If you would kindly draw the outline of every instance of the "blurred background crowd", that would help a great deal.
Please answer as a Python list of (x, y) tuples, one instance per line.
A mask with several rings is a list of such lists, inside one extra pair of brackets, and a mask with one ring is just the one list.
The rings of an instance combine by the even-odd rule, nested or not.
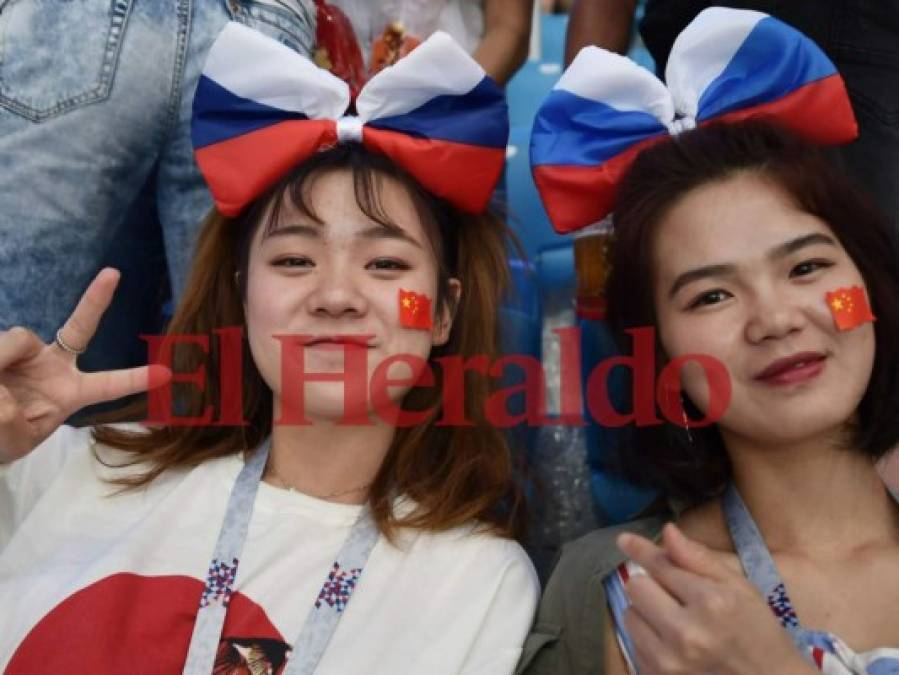
[[(212, 202), (193, 160), (190, 136), (191, 102), (206, 52), (226, 21), (236, 20), (265, 32), (347, 80), (355, 91), (374, 73), (402, 57), (435, 30), (448, 31), (507, 91), (511, 122), (505, 177), (497, 199), (521, 242), (525, 255), (509, 254), (516, 284), (502, 311), (504, 351), (542, 358), (547, 378), (548, 412), (559, 412), (559, 341), (554, 329), (578, 325), (582, 331), (582, 374), (615, 352), (603, 322), (602, 286), (608, 229), (599, 224), (573, 235), (557, 235), (550, 226), (529, 173), (528, 142), (535, 111), (580, 48), (593, 44), (624, 54), (661, 75), (674, 38), (704, 7), (715, 4), (766, 11), (804, 31), (826, 51), (845, 77), (860, 126), (860, 140), (832, 153), (874, 196), (893, 223), (894, 243), (899, 241), (899, 85), (899, 0), (708, 2), (697, 0), (277, 0), (83, 0), (79, 2), (0, 1), (0, 329), (25, 324), (49, 342), (90, 280), (103, 265), (122, 270), (122, 283), (96, 337), (78, 363), (86, 371), (145, 364), (148, 346), (139, 335), (161, 333), (185, 284), (195, 235)], [(615, 430), (592, 425), (512, 429), (530, 470), (535, 516), (527, 547), (543, 574), (560, 544), (595, 528), (630, 518), (655, 498), (608, 476), (603, 460), (615, 440)]]

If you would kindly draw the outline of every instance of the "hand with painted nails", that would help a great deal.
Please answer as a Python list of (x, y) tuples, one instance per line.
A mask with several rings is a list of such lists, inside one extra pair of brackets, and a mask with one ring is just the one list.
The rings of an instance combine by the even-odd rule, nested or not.
[(646, 571), (647, 575), (633, 575), (625, 586), (631, 605), (625, 616), (625, 626), (633, 640), (637, 669), (641, 675), (756, 675), (763, 672), (769, 675), (803, 675), (817, 672), (801, 655), (758, 591), (743, 575), (716, 558), (710, 549), (689, 539), (674, 524), (668, 524), (663, 531), (661, 547), (635, 534), (622, 534), (618, 540), (619, 549)]
[(74, 311), (50, 344), (46, 344), (34, 333), (18, 326), (0, 333), (0, 463), (10, 462), (27, 454), (46, 438), (71, 415), (86, 406), (138, 393), (167, 382), (172, 374), (166, 367), (156, 365), (94, 373), (81, 373), (76, 364), (76, 356), (86, 348), (111, 300), (119, 278), (118, 271), (108, 268), (101, 271), (88, 287)]

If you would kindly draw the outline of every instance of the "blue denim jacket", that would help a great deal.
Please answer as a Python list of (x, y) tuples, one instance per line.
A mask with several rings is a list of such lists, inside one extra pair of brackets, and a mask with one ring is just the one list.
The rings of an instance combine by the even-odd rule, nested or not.
[[(190, 137), (191, 102), (208, 48), (227, 20), (238, 20), (262, 31), (306, 55), (314, 47), (315, 15), (311, 0), (0, 0), (0, 329), (22, 324), (49, 340), (71, 312), (87, 284), (110, 255), (110, 246), (126, 247), (113, 253), (126, 269), (140, 270), (154, 262), (137, 232), (159, 219), (172, 289), (176, 298), (183, 289), (199, 224), (212, 202), (193, 159)], [(129, 290), (127, 273), (115, 299), (125, 310), (105, 321), (86, 358), (96, 367), (123, 366), (121, 354), (113, 353), (127, 341), (146, 355), (137, 335), (141, 329), (138, 304), (161, 294), (157, 278), (148, 277), (154, 288)]]

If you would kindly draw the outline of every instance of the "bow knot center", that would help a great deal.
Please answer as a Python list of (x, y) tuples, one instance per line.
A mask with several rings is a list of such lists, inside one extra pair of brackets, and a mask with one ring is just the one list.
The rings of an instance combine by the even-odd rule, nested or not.
[(674, 119), (668, 126), (670, 134), (677, 135), (683, 132), (691, 130), (696, 127), (696, 119), (692, 116), (682, 116)]
[(358, 116), (342, 116), (336, 123), (338, 143), (347, 143), (352, 142), (361, 143), (363, 136), (363, 124), (361, 120)]

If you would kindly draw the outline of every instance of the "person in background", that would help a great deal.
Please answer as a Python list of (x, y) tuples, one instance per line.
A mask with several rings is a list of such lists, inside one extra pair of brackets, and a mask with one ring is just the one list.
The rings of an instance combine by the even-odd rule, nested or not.
[(226, 21), (233, 20), (260, 30), (305, 56), (313, 53), (315, 30), (313, 0), (147, 0), (102, 0), (33, 2), (14, 0), (0, 4), (0, 41), (3, 45), (0, 78), (0, 330), (25, 324), (48, 342), (102, 265), (114, 263), (128, 272), (111, 309), (80, 364), (88, 370), (119, 368), (146, 361), (147, 347), (138, 334), (160, 332), (167, 287), (176, 300), (183, 293), (199, 226), (212, 201), (193, 158), (191, 139), (191, 104), (205, 56)]
[(564, 61), (567, 67), (583, 47), (593, 45), (621, 54), (626, 54), (630, 46), (637, 0), (574, 0), (570, 9), (565, 44)]
[[(780, 19), (798, 29), (816, 42), (836, 65), (846, 83), (859, 127), (859, 138), (855, 141), (826, 155), (867, 190), (888, 219), (895, 263), (899, 264), (899, 162), (899, 0), (843, 0), (823, 3), (816, 0), (791, 0), (787, 2), (772, 0), (647, 0), (640, 28), (641, 37), (656, 63), (657, 73), (662, 76), (676, 36), (706, 7), (721, 6), (762, 11)], [(628, 50), (636, 5), (636, 0), (577, 0), (571, 12), (565, 51), (568, 64), (585, 45), (594, 45), (622, 54)]]
[[(333, 4), (344, 11), (352, 23), (364, 57), (373, 74), (437, 30), (445, 31), (461, 44), (497, 83), (505, 85), (527, 58), (533, 10), (533, 4), (528, 0), (386, 0), (382, 2), (370, 2), (366, 0), (331, 0)], [(392, 50), (389, 45), (394, 42), (400, 43), (398, 49)], [(396, 51), (391, 58), (390, 51)]]
[(567, 13), (570, 11), (573, 4), (573, 0), (541, 0), (541, 11), (545, 13)]

